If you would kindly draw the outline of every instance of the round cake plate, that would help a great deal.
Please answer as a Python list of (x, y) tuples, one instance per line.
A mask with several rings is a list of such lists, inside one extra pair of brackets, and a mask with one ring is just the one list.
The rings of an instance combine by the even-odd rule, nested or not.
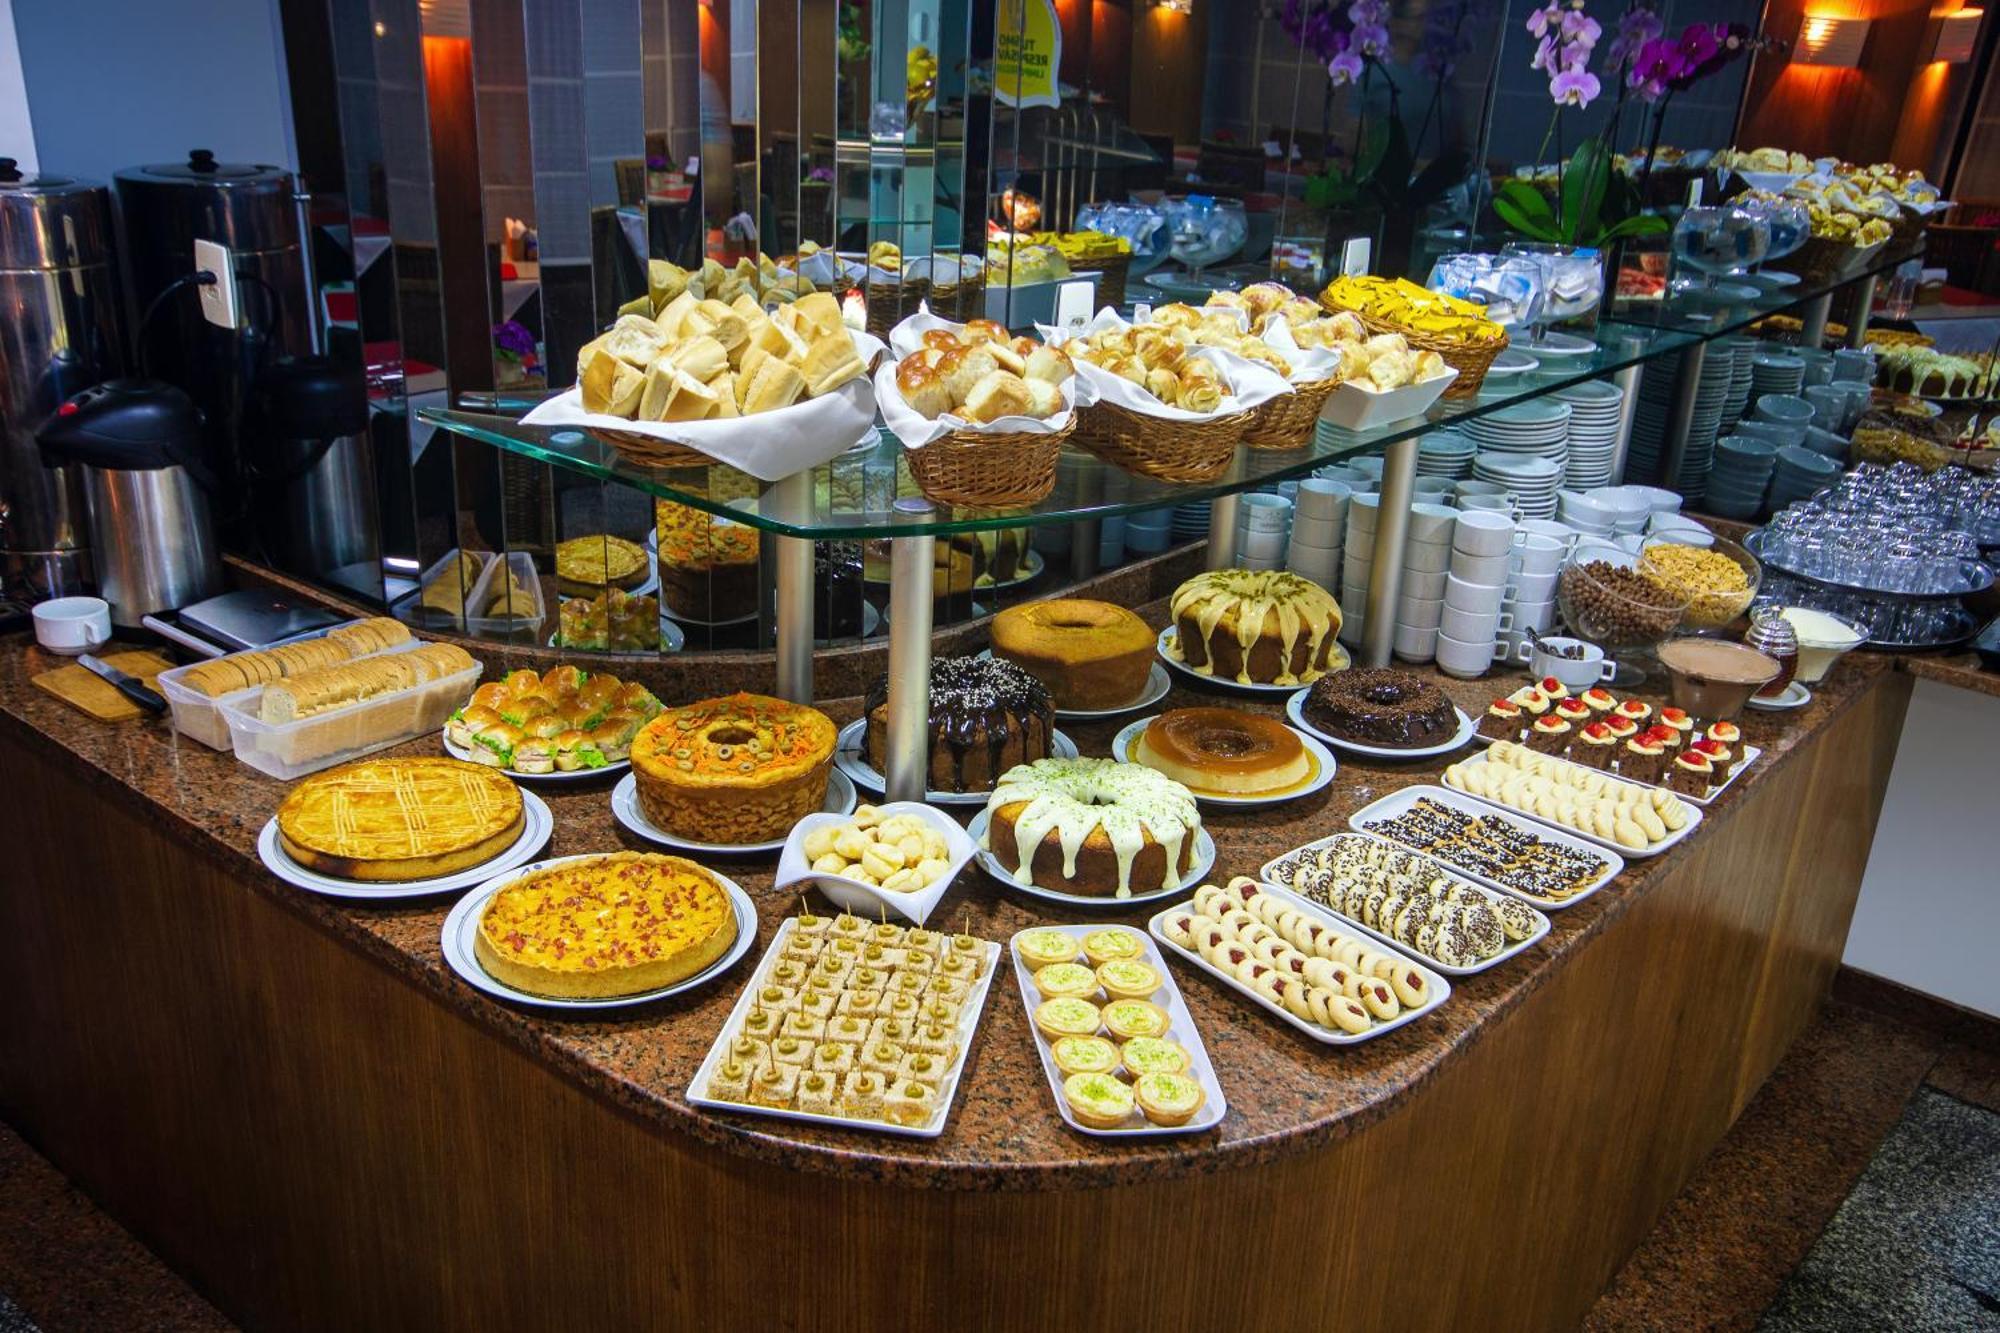
[(742, 958), (756, 938), (758, 922), (755, 906), (744, 890), (728, 878), (709, 870), (726, 890), (735, 916), (737, 929), (735, 942), (724, 956), (698, 974), (669, 986), (628, 996), (584, 999), (542, 996), (518, 990), (491, 976), (477, 960), (474, 943), (482, 910), (495, 893), (526, 874), (584, 859), (580, 856), (569, 856), (523, 865), (493, 876), (458, 901), (447, 915), (441, 931), (441, 945), (445, 964), (463, 980), (486, 994), (521, 1005), (559, 1011), (595, 1011), (641, 1005), (699, 987), (721, 976)]
[(1778, 695), (1767, 699), (1753, 696), (1745, 706), (1763, 711), (1790, 711), (1804, 706), (1812, 700), (1813, 695), (1809, 688), (1795, 679)]
[[(543, 774), (524, 773), (511, 768), (500, 769), (519, 782), (539, 785), (544, 784), (560, 785), (600, 778), (629, 770), (631, 762), (627, 759), (607, 764), (601, 768), (569, 771), (554, 771)], [(476, 762), (469, 748), (456, 745), (441, 733), (442, 746), (449, 756), (466, 762)]]
[(256, 848), (266, 867), (288, 883), (324, 896), (361, 901), (393, 901), (430, 896), (462, 890), (526, 863), (547, 841), (555, 823), (548, 805), (532, 791), (522, 790), (523, 831), (507, 850), (485, 863), (442, 877), (390, 883), (350, 880), (324, 875), (299, 865), (283, 850), (275, 815), (261, 830)]
[(1309, 690), (1298, 690), (1286, 703), (1286, 714), (1299, 729), (1342, 750), (1372, 758), (1396, 761), (1436, 757), (1458, 750), (1475, 736), (1477, 724), (1473, 718), (1454, 705), (1454, 712), (1459, 722), (1458, 729), (1450, 741), (1435, 745), (1416, 748), (1397, 748), (1376, 746), (1341, 738), (1320, 730), (1307, 721), (1303, 709)]
[[(834, 758), (835, 767), (861, 788), (874, 792), (886, 792), (885, 779), (880, 772), (866, 762), (862, 754), (862, 744), (866, 723), (864, 717), (848, 724), (838, 733)], [(991, 790), (972, 792), (929, 791), (924, 796), (925, 803), (935, 805), (984, 805)], [(1069, 759), (1078, 757), (1080, 752), (1074, 742), (1058, 728), (1053, 732), (1051, 757)]]
[(975, 859), (990, 877), (1006, 887), (1052, 903), (1101, 909), (1124, 909), (1191, 894), (1194, 888), (1203, 883), (1215, 864), (1217, 853), (1214, 839), (1205, 828), (1198, 831), (1193, 864), (1179, 885), (1121, 898), (1070, 894), (1018, 882), (983, 845), (990, 818), (989, 812), (983, 810), (968, 825), (967, 832), (975, 844)]
[[(1320, 740), (1296, 726), (1291, 728), (1315, 763), (1316, 772), (1306, 783), (1277, 793), (1248, 796), (1239, 796), (1210, 792), (1192, 785), (1188, 788), (1202, 805), (1235, 809), (1257, 808), (1284, 804), (1316, 793), (1331, 783), (1337, 770), (1337, 760)], [(1142, 763), (1135, 755), (1138, 739), (1156, 716), (1133, 721), (1117, 733), (1111, 744), (1111, 756), (1123, 762)]]
[[(646, 840), (682, 851), (717, 854), (753, 854), (782, 851), (789, 835), (766, 841), (748, 844), (713, 844), (679, 837), (658, 828), (647, 819), (638, 801), (636, 776), (629, 773), (612, 789), (611, 805), (615, 818), (629, 830)], [(836, 769), (829, 771), (826, 796), (819, 812), (844, 815), (852, 812), (857, 806), (857, 790), (845, 773)]]
[[(1264, 695), (1288, 695), (1300, 689), (1298, 684), (1285, 685), (1257, 683), (1243, 683), (1200, 672), (1175, 655), (1179, 651), (1177, 629), (1172, 625), (1160, 632), (1157, 642), (1158, 655), (1172, 668), (1193, 680), (1225, 690)], [(1334, 649), (1335, 655), (1326, 674), (1347, 669), (1351, 666), (1351, 659), (1345, 647), (1336, 642)]]
[[(1116, 717), (1147, 707), (1165, 697), (1171, 687), (1171, 678), (1161, 663), (1155, 661), (1150, 667), (1145, 686), (1141, 694), (1131, 702), (1119, 707), (1099, 710), (1055, 709), (1055, 716), (1061, 720), (1090, 721)], [(993, 656), (991, 648), (982, 651), (976, 656), (988, 660)]]

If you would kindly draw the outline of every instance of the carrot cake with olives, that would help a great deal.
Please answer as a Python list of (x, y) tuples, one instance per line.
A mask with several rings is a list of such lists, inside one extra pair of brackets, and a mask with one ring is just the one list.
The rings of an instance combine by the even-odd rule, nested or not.
[(642, 728), (630, 748), (638, 801), (647, 820), (667, 833), (705, 843), (753, 843), (783, 838), (803, 816), (818, 811), (824, 802), (837, 730), (831, 720), (816, 709), (757, 694), (740, 693), (663, 711)]

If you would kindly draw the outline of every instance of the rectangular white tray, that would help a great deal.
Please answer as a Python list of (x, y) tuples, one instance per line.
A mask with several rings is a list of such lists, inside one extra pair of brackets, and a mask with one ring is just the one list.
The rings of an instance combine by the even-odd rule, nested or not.
[(927, 1126), (905, 1126), (885, 1120), (830, 1116), (712, 1098), (704, 1093), (714, 1069), (722, 1060), (757, 992), (761, 989), (793, 929), (793, 919), (788, 917), (779, 927), (688, 1086), (686, 1096), (690, 1103), (710, 1109), (758, 1115), (837, 1128), (859, 1129), (913, 1138), (935, 1138), (941, 1135), (950, 1116), (974, 1036), (999, 959), (999, 944), (985, 940), (986, 966), (961, 1009), (958, 1036), (959, 1049), (944, 1082), (937, 1112)]
[(1367, 819), (1396, 817), (1413, 807), (1420, 798), (1428, 797), (1440, 804), (1473, 816), (1500, 818), (1545, 841), (1591, 855), (1602, 862), (1606, 868), (1596, 880), (1566, 899), (1541, 898), (1512, 888), (1452, 862), (1433, 851), (1422, 852), (1465, 879), (1522, 900), (1546, 912), (1566, 909), (1594, 894), (1625, 868), (1624, 857), (1576, 834), (1442, 786), (1421, 785), (1402, 789), (1376, 801), (1349, 816), (1349, 826), (1358, 832), (1397, 841), (1366, 826)]
[(1259, 880), (1286, 898), (1330, 914), (1367, 936), (1399, 952), (1413, 956), (1424, 965), (1448, 976), (1474, 975), (1506, 961), (1539, 941), (1550, 931), (1548, 916), (1537, 911), (1538, 926), (1527, 938), (1510, 943), (1492, 957), (1472, 966), (1452, 966), (1421, 954), (1414, 946), (1399, 940), (1338, 909), (1308, 898), (1273, 878), (1273, 870), (1304, 853), (1352, 839), (1378, 843), (1415, 856), (1430, 863), (1440, 873), (1490, 902), (1500, 896), (1496, 891), (1461, 874), (1437, 858), (1372, 833), (1350, 832), (1333, 834), (1276, 857), (1260, 868)]
[[(1742, 774), (1763, 752), (1760, 747), (1746, 745), (1741, 748), (1741, 757), (1725, 781), (1712, 787), (1703, 796), (1691, 796), (1681, 792), (1673, 793), (1684, 801), (1704, 807), (1708, 805), (1732, 785)], [(1475, 742), (1483, 748), (1493, 744), (1493, 738), (1475, 733)], [(1636, 779), (1627, 778), (1614, 770), (1604, 770), (1625, 781), (1637, 783)], [(1657, 786), (1670, 791), (1664, 784), (1652, 784), (1638, 783), (1637, 785)]]
[[(1569, 829), (1508, 805), (1468, 793), (1460, 793), (1483, 804), (1531, 819), (1539, 826), (1559, 829), (1602, 849), (1612, 851), (1627, 859), (1644, 859), (1656, 856), (1677, 845), (1698, 828), (1704, 817), (1699, 806), (1690, 805), (1688, 823), (1680, 830), (1670, 833), (1666, 838), (1646, 849), (1633, 849), (1579, 830)], [(1488, 752), (1481, 752), (1458, 762), (1467, 766), (1481, 765), (1491, 761)], [(1643, 791), (1656, 790), (1649, 786), (1606, 773), (1609, 780)], [(1587, 772), (1597, 772), (1558, 758), (1555, 762)]]
[(1088, 1128), (1075, 1120), (1062, 1093), (1064, 1076), (1052, 1059), (1051, 1042), (1033, 1027), (1032, 1016), (1039, 1001), (1030, 970), (1022, 963), (1013, 942), (1022, 932), (1017, 932), (1008, 947), (1021, 997), (1030, 1021), (1030, 1031), (1058, 1112), (1071, 1129), (1077, 1132), (1103, 1138), (1146, 1138), (1200, 1132), (1216, 1126), (1227, 1112), (1227, 1102), (1198, 1031), (1160, 950), (1143, 932), (1120, 922), (1030, 928), (1059, 930), (1080, 942), (1090, 932), (1107, 928), (1125, 931), (1139, 938), (1147, 951), (1144, 960), (1159, 972), (1163, 985), (1153, 1000), (1169, 1014), (1169, 1028), (1164, 1035), (1187, 1049), (1192, 1061), (1190, 1072), (1203, 1089), (1206, 1101), (1186, 1125), (1166, 1127), (1153, 1125), (1134, 1110), (1134, 1124), (1115, 1129)]
[[(1364, 1043), (1403, 1026), (1439, 1007), (1450, 994), (1450, 983), (1433, 968), (1416, 959), (1400, 946), (1389, 944), (1378, 950), (1413, 966), (1424, 975), (1430, 996), (1424, 1004), (1401, 1012), (1394, 1018), (1373, 1024), (1367, 1032), (1352, 1034), (1322, 1027), (1289, 1011), (1282, 1005), (1256, 993), (1233, 976), (1215, 966), (1197, 952), (1171, 942), (1162, 932), (1161, 919), (1175, 912), (1194, 910), (1192, 898), (1157, 913), (1149, 922), (1149, 930), (1162, 945), (1254, 1003), (1319, 1043), (1336, 1046), (1349, 1046)], [(1337, 931), (1347, 933), (1347, 923), (1322, 906), (1305, 900), (1278, 885), (1263, 885), (1265, 889)]]

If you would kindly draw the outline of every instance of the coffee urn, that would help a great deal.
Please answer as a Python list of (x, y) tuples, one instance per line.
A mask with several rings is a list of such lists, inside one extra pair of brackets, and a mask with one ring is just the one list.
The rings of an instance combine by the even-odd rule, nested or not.
[[(195, 269), (193, 243), (204, 239), (229, 249), (244, 313), (239, 327), (227, 330), (204, 321), (194, 291), (176, 294), (140, 334), (146, 373), (187, 390), (207, 419), (208, 463), (219, 479), (223, 531), (229, 544), (295, 573), (324, 578), (350, 566), (375, 566), (379, 555), (371, 449), (366, 430), (348, 425), (328, 448), (305, 445), (316, 462), (301, 471), (301, 444), (282, 413), (260, 412), (260, 405), (286, 400), (299, 383), (285, 368), (314, 353), (308, 291), (298, 226), (298, 198), (291, 173), (279, 166), (220, 163), (209, 150), (197, 149), (183, 162), (128, 168), (115, 174), (135, 310), (142, 310), (166, 287)], [(284, 521), (287, 516), (311, 516), (304, 539)], [(267, 375), (283, 382), (267, 393), (259, 384)], [(306, 397), (324, 399), (315, 386), (306, 386)]]
[(53, 175), (26, 176), (12, 159), (0, 158), (0, 594), (32, 602), (86, 590), (92, 575), (82, 491), (74, 468), (44, 468), (35, 431), (74, 393), (120, 373), (124, 362), (113, 264), (109, 192), (102, 186)]

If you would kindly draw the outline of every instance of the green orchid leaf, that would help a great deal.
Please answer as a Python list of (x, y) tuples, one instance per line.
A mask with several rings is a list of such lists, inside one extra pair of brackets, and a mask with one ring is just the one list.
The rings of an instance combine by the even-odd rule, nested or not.
[(1496, 192), (1493, 202), (1494, 211), (1507, 226), (1519, 234), (1538, 241), (1554, 242), (1559, 240), (1560, 234), (1548, 205), (1530, 190), (1538, 207), (1523, 206), (1526, 202), (1520, 193), (1505, 193), (1504, 185), (1501, 192)]
[(1562, 181), (1561, 231), (1563, 244), (1582, 244), (1581, 238), (1598, 235), (1600, 213), (1611, 175), (1612, 161), (1601, 140), (1593, 137), (1584, 141), (1571, 156)]
[(1600, 241), (1605, 242), (1667, 233), (1670, 229), (1666, 220), (1658, 215), (1645, 215), (1641, 214), (1623, 219), (1602, 233)]

